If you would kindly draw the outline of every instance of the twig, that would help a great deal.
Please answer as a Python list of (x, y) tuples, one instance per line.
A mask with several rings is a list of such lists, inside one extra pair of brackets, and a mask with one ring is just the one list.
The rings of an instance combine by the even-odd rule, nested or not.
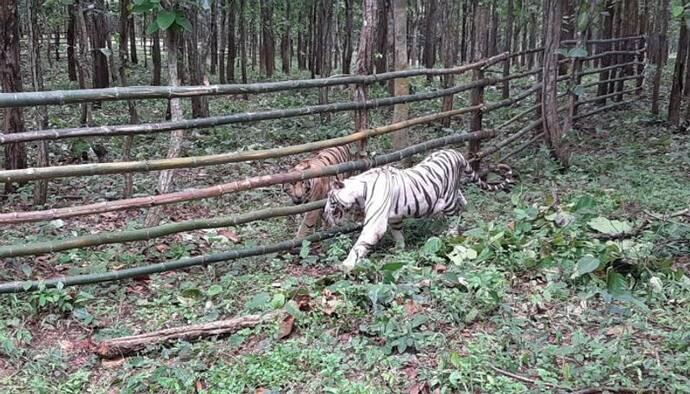
[(646, 227), (652, 222), (648, 219), (645, 219), (637, 226), (630, 231), (613, 234), (595, 234), (593, 237), (597, 239), (604, 240), (615, 240), (629, 238), (639, 235), (645, 227)]
[(629, 388), (620, 387), (616, 388), (617, 387), (609, 387), (606, 386), (602, 387), (592, 387), (576, 391), (571, 392), (571, 394), (590, 394), (606, 392), (617, 393), (648, 393), (654, 391), (651, 389)]
[[(489, 367), (493, 370), (503, 375), (523, 382), (532, 384), (536, 385), (538, 382), (537, 380), (510, 372), (499, 368), (495, 366), (490, 364)], [(559, 387), (555, 385), (547, 382), (540, 382), (545, 385), (552, 388)]]

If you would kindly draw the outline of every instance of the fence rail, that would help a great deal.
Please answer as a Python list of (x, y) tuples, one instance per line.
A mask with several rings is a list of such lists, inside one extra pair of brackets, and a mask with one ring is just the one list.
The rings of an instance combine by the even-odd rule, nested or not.
[[(95, 100), (130, 100), (272, 92), (350, 84), (367, 84), (409, 76), (457, 74), (476, 69), (472, 82), (428, 92), (360, 101), (344, 102), (286, 109), (139, 125), (104, 126), (31, 131), (13, 134), (0, 134), (0, 144), (90, 136), (110, 137), (216, 126), (226, 124), (344, 111), (355, 111), (453, 96), (471, 90), (474, 98), (472, 105), (417, 117), (405, 121), (360, 131), (341, 137), (278, 148), (181, 158), (32, 168), (17, 170), (0, 170), (0, 182), (14, 182), (199, 167), (276, 158), (344, 145), (408, 128), (473, 113), (473, 132), (454, 134), (429, 140), (395, 151), (372, 157), (304, 171), (291, 171), (251, 177), (217, 185), (156, 195), (51, 209), (0, 213), (0, 225), (59, 219), (128, 209), (150, 207), (209, 198), (264, 187), (367, 169), (396, 162), (431, 149), (472, 141), (476, 145), (472, 161), (476, 163), (516, 143), (532, 132), (527, 141), (500, 157), (499, 162), (523, 150), (543, 137), (541, 118), (531, 121), (481, 151), (479, 143), (505, 131), (525, 116), (541, 108), (541, 67), (505, 74), (500, 78), (484, 78), (483, 73), (490, 66), (524, 54), (539, 52), (542, 48), (535, 49), (511, 54), (506, 53), (465, 65), (440, 69), (418, 69), (363, 76), (339, 76), (319, 79), (262, 83), (245, 85), (218, 85), (197, 87), (163, 88), (140, 87), (10, 94), (0, 94), (0, 107), (79, 103)], [(641, 92), (639, 84), (644, 68), (640, 67), (633, 73), (633, 65), (644, 66), (645, 48), (632, 51), (608, 50), (569, 63), (568, 58), (560, 62), (572, 67), (570, 74), (558, 76), (557, 80), (567, 84), (560, 97), (572, 96), (558, 111), (568, 110), (574, 121), (631, 103), (637, 99), (606, 104), (606, 99)], [(232, 226), (320, 209), (324, 201), (317, 201), (305, 205), (271, 208), (219, 218), (191, 220), (142, 229), (109, 232), (33, 243), (0, 246), (0, 258), (27, 256), (108, 244), (148, 240), (185, 231)], [(287, 250), (300, 244), (302, 240), (290, 240), (266, 246), (196, 257), (103, 273), (56, 278), (43, 281), (16, 281), (0, 284), (0, 294), (45, 288), (102, 282)], [(488, 86), (505, 83), (537, 74), (537, 81), (501, 101), (485, 102), (483, 95), (473, 95)], [(482, 116), (498, 109), (514, 106), (533, 95), (536, 102), (493, 129), (482, 123)], [(572, 95), (578, 86), (583, 89), (617, 81), (615, 91), (577, 101)], [(614, 65), (581, 71), (578, 66), (606, 56), (613, 57)], [(581, 77), (618, 69), (622, 71), (605, 80), (581, 83)], [(642, 40), (642, 36), (588, 41), (586, 45), (608, 44), (628, 40)], [(333, 230), (307, 237), (311, 242), (327, 239), (340, 232)], [(575, 115), (576, 107), (596, 103), (601, 107)], [(637, 79), (639, 87), (625, 90), (624, 81)], [(358, 228), (350, 226), (339, 231), (350, 232)], [(624, 61), (626, 56), (633, 56), (636, 61)], [(564, 46), (577, 42), (563, 41)]]

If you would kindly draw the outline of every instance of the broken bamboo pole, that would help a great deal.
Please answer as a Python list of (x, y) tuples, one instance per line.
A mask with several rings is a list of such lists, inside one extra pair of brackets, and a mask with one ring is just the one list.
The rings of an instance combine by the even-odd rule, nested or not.
[(94, 343), (94, 352), (103, 358), (109, 359), (123, 357), (140, 352), (153, 345), (160, 345), (176, 341), (191, 341), (207, 337), (226, 336), (245, 328), (253, 327), (263, 324), (276, 321), (284, 317), (286, 313), (282, 311), (273, 311), (261, 314), (248, 315), (230, 319), (171, 328), (135, 335), (108, 339)]
[(214, 321), (209, 323), (201, 323), (155, 331), (125, 337), (106, 339), (94, 344), (94, 352), (101, 357), (106, 359), (123, 357), (138, 353), (152, 345), (160, 345), (176, 341), (191, 341), (208, 337), (225, 336), (232, 334), (244, 328), (255, 327), (259, 325), (275, 321), (282, 318), (286, 315), (285, 311), (273, 311), (266, 313), (236, 317), (231, 319)]

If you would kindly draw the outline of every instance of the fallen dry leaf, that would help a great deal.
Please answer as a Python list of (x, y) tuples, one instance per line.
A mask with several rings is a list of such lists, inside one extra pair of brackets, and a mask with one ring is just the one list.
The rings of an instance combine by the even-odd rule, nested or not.
[(277, 339), (282, 339), (287, 337), (292, 333), (294, 326), (294, 317), (291, 315), (286, 315), (280, 323), (279, 330), (277, 337)]
[(414, 302), (412, 299), (408, 299), (404, 304), (404, 308), (407, 314), (409, 315), (413, 315), (422, 311), (423, 309), (419, 304)]
[(234, 231), (226, 229), (221, 229), (216, 232), (220, 235), (226, 237), (226, 238), (234, 243), (239, 243), (241, 240), (237, 233)]
[(124, 364), (126, 360), (124, 357), (120, 357), (122, 358), (112, 359), (106, 359), (102, 360), (101, 364), (104, 368), (109, 369), (113, 369), (118, 368)]

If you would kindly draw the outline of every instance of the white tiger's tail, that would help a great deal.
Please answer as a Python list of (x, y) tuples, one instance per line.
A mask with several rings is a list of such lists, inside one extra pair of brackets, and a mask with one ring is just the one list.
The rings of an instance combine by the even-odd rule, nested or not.
[(489, 183), (483, 180), (475, 170), (472, 167), (469, 161), (465, 160), (463, 156), (462, 166), (464, 174), (469, 178), (471, 182), (476, 184), (481, 189), (489, 191), (509, 190), (515, 182), (511, 167), (505, 164), (497, 164), (496, 169), (500, 170), (502, 178), (501, 182), (495, 183)]

